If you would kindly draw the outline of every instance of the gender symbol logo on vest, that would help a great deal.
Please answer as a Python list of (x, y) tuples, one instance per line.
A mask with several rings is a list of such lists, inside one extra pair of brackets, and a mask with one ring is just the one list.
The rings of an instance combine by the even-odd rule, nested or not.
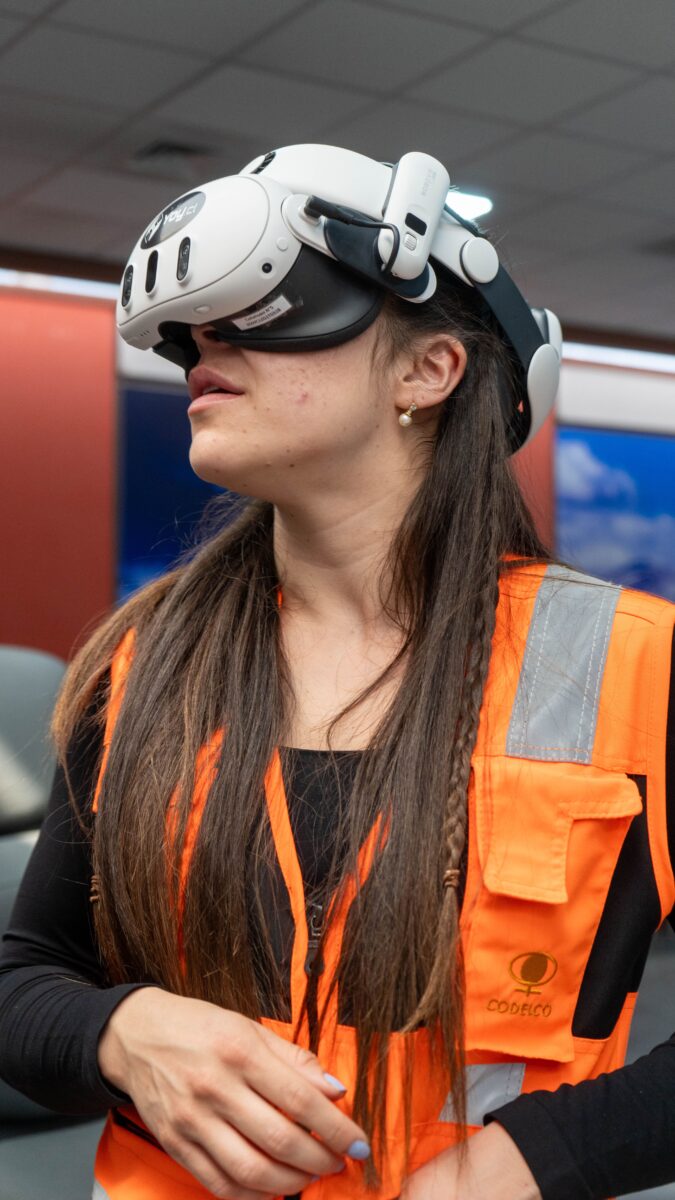
[(539, 994), (542, 987), (552, 981), (557, 972), (558, 966), (556, 959), (548, 953), (542, 952), (526, 952), (514, 957), (509, 966), (509, 972), (514, 980), (523, 986), (514, 989), (520, 992), (524, 992), (528, 997), (532, 994)]

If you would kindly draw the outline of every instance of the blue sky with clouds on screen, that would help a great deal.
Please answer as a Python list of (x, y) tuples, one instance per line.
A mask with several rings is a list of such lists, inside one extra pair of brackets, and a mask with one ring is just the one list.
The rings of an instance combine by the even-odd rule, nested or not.
[(647, 434), (567, 427), (558, 430), (556, 452), (556, 477), (558, 554), (586, 572), (629, 586), (638, 587), (675, 600), (675, 438)]

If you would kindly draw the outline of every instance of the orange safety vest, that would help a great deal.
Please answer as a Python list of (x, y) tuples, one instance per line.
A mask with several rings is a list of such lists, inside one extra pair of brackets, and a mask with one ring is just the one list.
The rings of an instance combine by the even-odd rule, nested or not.
[[(675, 605), (554, 566), (518, 569), (502, 579), (492, 652), (470, 782), (467, 874), (461, 919), (466, 969), (466, 1037), (469, 1132), (480, 1129), (484, 1113), (526, 1092), (580, 1082), (623, 1065), (636, 994), (629, 994), (613, 1032), (605, 1039), (576, 1038), (571, 1030), (579, 991), (621, 848), (633, 818), (643, 810), (634, 775), (647, 777), (647, 826), (662, 921), (675, 905), (675, 888), (666, 835), (665, 742)], [(411, 1172), (452, 1145), (457, 1138), (451, 1103), (429, 1029), (421, 1028), (409, 1034), (391, 1034), (386, 1135), (380, 1200), (397, 1197), (403, 1184), (403, 1040), (414, 1043)], [(94, 1200), (205, 1200), (211, 1194), (153, 1140), (133, 1106), (123, 1106), (105, 1124), (95, 1162)], [(309, 937), (302, 877), (290, 824), (279, 755), (276, 751), (265, 775), (265, 793), (277, 855), (290, 898), (295, 927), (291, 972), (292, 1019), (295, 1024), (306, 986), (305, 964)], [(348, 1086), (337, 1107), (352, 1113), (357, 1041), (353, 1027), (339, 1024), (336, 988), (318, 1049), (321, 1066)], [(185, 879), (203, 806), (216, 773), (221, 732), (201, 751), (183, 865)], [(305, 1187), (307, 1200), (348, 1200), (365, 1195), (362, 1164), (348, 1159), (346, 1170)], [(112, 665), (112, 689), (95, 808), (134, 647), (131, 629), (119, 647)], [(353, 878), (328, 935), (317, 999), (320, 1012), (339, 956), (344, 925), (355, 891)], [(360, 850), (359, 873), (364, 882), (383, 831), (378, 819)], [(290, 1041), (292, 1025), (263, 1017), (262, 1024)], [(297, 1040), (308, 1045), (306, 1024)]]

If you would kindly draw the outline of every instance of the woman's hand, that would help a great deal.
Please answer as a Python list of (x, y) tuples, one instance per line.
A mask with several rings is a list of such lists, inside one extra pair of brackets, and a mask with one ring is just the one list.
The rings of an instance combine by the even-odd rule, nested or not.
[(140, 1115), (166, 1151), (221, 1200), (254, 1200), (302, 1191), (314, 1177), (343, 1170), (343, 1156), (354, 1141), (365, 1141), (364, 1131), (333, 1104), (343, 1094), (326, 1080), (316, 1055), (279, 1037), (252, 1019), (200, 1000), (179, 997), (152, 986), (131, 993), (115, 1008), (99, 1042), (98, 1059), (101, 1072), (114, 1086), (130, 1095)]
[(463, 1161), (456, 1147), (435, 1157), (408, 1177), (400, 1195), (400, 1200), (541, 1200), (541, 1194), (525, 1160), (509, 1135), (496, 1121), (468, 1139)]

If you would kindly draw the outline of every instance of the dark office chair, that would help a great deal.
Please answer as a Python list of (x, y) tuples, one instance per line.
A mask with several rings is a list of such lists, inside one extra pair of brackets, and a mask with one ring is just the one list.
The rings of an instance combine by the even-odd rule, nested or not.
[[(0, 937), (6, 929), (17, 890), (45, 812), (56, 761), (48, 737), (49, 722), (66, 664), (52, 655), (20, 647), (0, 646)], [(93, 1186), (93, 1160), (104, 1118), (81, 1120), (59, 1116), (23, 1096), (0, 1080), (0, 1200), (90, 1200)]]

